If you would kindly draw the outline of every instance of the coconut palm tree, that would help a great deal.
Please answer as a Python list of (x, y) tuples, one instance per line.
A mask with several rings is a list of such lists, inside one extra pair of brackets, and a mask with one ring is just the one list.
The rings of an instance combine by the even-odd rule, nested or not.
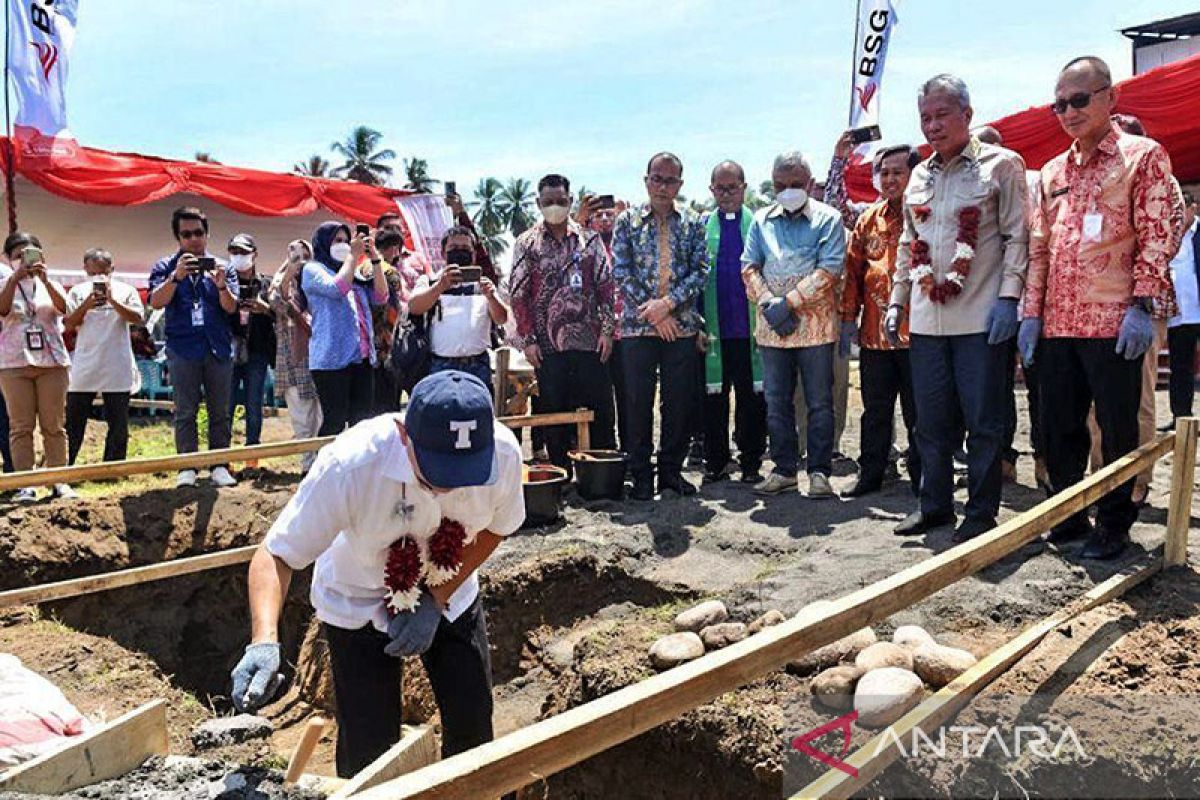
[(489, 177), (481, 179), (474, 191), (474, 200), (468, 203), (468, 207), (474, 209), (472, 218), (479, 232), (484, 233), (495, 233), (501, 231), (505, 226), (504, 218), (501, 209), (501, 196), (503, 189), (503, 185), (498, 179)]
[(760, 183), (758, 192), (767, 204), (773, 203), (775, 200), (775, 194), (773, 181), (769, 180), (765, 180)]
[(494, 231), (487, 231), (477, 228), (476, 232), (480, 242), (494, 262), (496, 261), (504, 254), (508, 247), (508, 241), (504, 230)]
[(404, 159), (404, 170), (406, 181), (404, 188), (413, 191), (421, 193), (432, 193), (435, 184), (441, 183), (428, 174), (428, 162), (424, 159), (415, 156), (409, 159)]
[(503, 220), (514, 237), (518, 236), (534, 224), (534, 218), (531, 210), (534, 204), (535, 196), (530, 182), (522, 178), (511, 178), (503, 188), (500, 197), (500, 209)]
[(392, 167), (384, 162), (395, 158), (395, 152), (389, 149), (376, 150), (382, 138), (382, 133), (365, 126), (355, 127), (344, 142), (332, 142), (331, 150), (344, 158), (346, 163), (333, 169), (330, 175), (346, 178), (370, 185), (384, 185), (393, 173)]
[(330, 162), (318, 154), (313, 154), (304, 162), (299, 162), (295, 164), (292, 171), (297, 174), (313, 177), (328, 177), (330, 168)]
[(214, 158), (210, 152), (204, 151), (197, 151), (194, 155), (194, 160), (200, 163), (219, 164), (221, 163)]

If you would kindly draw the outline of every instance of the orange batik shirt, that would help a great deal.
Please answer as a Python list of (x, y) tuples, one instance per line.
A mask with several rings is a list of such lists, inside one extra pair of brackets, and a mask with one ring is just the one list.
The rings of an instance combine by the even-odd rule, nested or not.
[(900, 204), (893, 208), (885, 201), (879, 201), (863, 212), (854, 227), (847, 248), (845, 267), (845, 284), (842, 295), (840, 312), (842, 321), (859, 322), (859, 345), (865, 349), (878, 350), (906, 349), (909, 345), (909, 330), (907, 314), (902, 319), (899, 347), (891, 345), (885, 334), (883, 322), (890, 299), (899, 239), (903, 229), (903, 218)]

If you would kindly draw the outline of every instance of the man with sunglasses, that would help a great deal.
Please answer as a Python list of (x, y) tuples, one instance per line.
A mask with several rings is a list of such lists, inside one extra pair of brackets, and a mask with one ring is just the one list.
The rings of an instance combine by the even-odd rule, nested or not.
[(614, 277), (621, 295), (622, 310), (618, 324), (622, 341), (627, 443), (633, 482), (630, 498), (650, 501), (654, 494), (651, 454), (653, 447), (653, 405), (656, 392), (660, 398), (661, 418), (660, 446), (657, 462), (659, 491), (692, 496), (697, 489), (681, 476), (690, 428), (687, 414), (694, 397), (696, 337), (702, 323), (695, 305), (707, 279), (708, 259), (704, 226), (696, 213), (675, 203), (682, 184), (683, 163), (674, 154), (663, 152), (651, 157), (644, 180), (650, 202), (638, 208), (631, 208), (619, 215), (614, 229), (612, 251)]
[[(1052, 106), (1065, 132), (1075, 140), (1068, 150), (1042, 167), (1038, 203), (1032, 226), (1026, 312), (1018, 340), (1023, 360), (1037, 363), (1042, 386), (1040, 403), (1051, 489), (1060, 492), (1083, 478), (1090, 441), (1086, 423), (1089, 406), (1094, 399), (1105, 465), (1137, 447), (1142, 361), (1155, 336), (1153, 319), (1175, 304), (1169, 266), (1176, 245), (1170, 216), (1174, 204), (1170, 161), (1164, 149), (1151, 139), (1125, 134), (1110, 121), (1116, 100), (1109, 69), (1100, 58), (1082, 57), (1069, 62), (1059, 75)], [(1081, 557), (1107, 560), (1121, 555), (1129, 540), (1129, 530), (1136, 517), (1132, 479), (1099, 500), (1096, 528), (1083, 511), (1053, 529), (1047, 540), (1059, 544), (1087, 536)]]
[[(215, 259), (207, 251), (209, 223), (199, 208), (181, 207), (172, 214), (172, 230), (178, 243), (178, 252), (159, 260), (152, 268), (149, 280), (151, 308), (165, 309), (166, 350), (174, 394), (174, 436), (177, 453), (198, 451), (197, 418), (201, 397), (205, 400), (208, 416), (209, 449), (229, 448), (231, 437), (231, 398), (233, 367), (233, 345), (230, 315), (238, 311), (237, 272), (224, 261)], [(233, 486), (236, 482), (225, 465), (217, 465), (211, 470), (211, 479), (217, 486)], [(177, 486), (195, 486), (197, 478), (196, 470), (189, 469), (178, 472)]]

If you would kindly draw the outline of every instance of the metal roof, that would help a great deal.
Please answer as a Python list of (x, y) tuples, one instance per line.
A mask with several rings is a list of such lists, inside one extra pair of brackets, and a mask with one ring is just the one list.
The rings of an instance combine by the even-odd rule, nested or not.
[(1186, 38), (1200, 34), (1200, 11), (1168, 19), (1153, 22), (1122, 29), (1120, 33), (1133, 40), (1139, 45), (1149, 44), (1159, 41)]

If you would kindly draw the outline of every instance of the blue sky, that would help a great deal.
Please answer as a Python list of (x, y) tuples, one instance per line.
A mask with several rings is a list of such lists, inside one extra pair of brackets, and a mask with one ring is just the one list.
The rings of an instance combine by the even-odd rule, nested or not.
[[(726, 157), (743, 162), (753, 183), (765, 179), (775, 152), (797, 148), (811, 155), (818, 174), (824, 173), (835, 139), (846, 123), (854, 1), (607, 0), (544, 2), (469, 1), (352, 3), (318, 0), (81, 0), (78, 36), (68, 89), (69, 124), (81, 143), (182, 159), (207, 150), (224, 163), (285, 171), (314, 152), (332, 158), (328, 145), (359, 123), (378, 128), (397, 155), (426, 157), (435, 178), (458, 180), (461, 192), (486, 175), (534, 179), (549, 171), (565, 173), (576, 183), (642, 200), (641, 176), (650, 153), (670, 148), (685, 161), (685, 194), (707, 194), (709, 168)], [(934, 0), (902, 0), (883, 90), (882, 125), (886, 141), (918, 141), (914, 96), (919, 82), (940, 71), (956, 72), (968, 82), (979, 122), (1048, 101), (1057, 69), (1071, 56), (1089, 53), (1107, 58), (1119, 80), (1131, 74), (1130, 47), (1117, 28), (1197, 10), (1195, 0), (1069, 0), (1011, 0), (989, 4)]]

